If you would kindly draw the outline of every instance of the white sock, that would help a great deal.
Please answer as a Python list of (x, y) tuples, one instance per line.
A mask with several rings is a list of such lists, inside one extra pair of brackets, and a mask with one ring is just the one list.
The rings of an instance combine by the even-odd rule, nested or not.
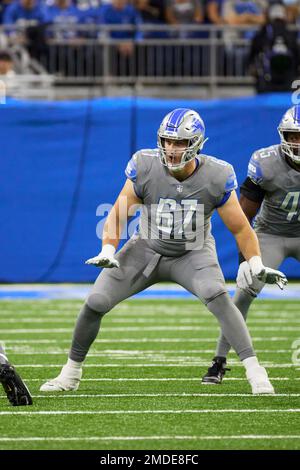
[(77, 369), (81, 369), (83, 362), (81, 362), (73, 361), (72, 359), (68, 358), (66, 365), (69, 368)]
[(251, 356), (253, 357), (249, 357), (243, 360), (242, 362), (244, 366), (247, 371), (253, 368), (260, 367), (260, 365), (256, 356)]

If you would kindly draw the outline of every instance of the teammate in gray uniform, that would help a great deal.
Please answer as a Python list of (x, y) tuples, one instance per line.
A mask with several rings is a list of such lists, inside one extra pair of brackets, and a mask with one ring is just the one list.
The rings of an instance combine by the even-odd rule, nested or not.
[[(282, 143), (258, 150), (252, 156), (249, 163), (247, 178), (241, 187), (240, 203), (250, 223), (259, 211), (254, 223), (261, 250), (263, 263), (268, 266), (277, 269), (285, 259), (290, 257), (300, 261), (300, 106), (295, 106), (287, 111), (280, 122), (278, 129)], [(265, 284), (252, 277), (248, 263), (240, 256), (240, 265), (237, 278), (237, 288), (234, 298), (234, 303), (246, 319), (248, 311), (252, 302), (263, 288)], [(217, 384), (221, 383), (226, 370), (226, 357), (230, 349), (230, 345), (226, 338), (226, 334), (221, 334), (214, 359), (207, 373), (202, 379), (202, 383)]]
[[(127, 180), (104, 226), (102, 250), (98, 256), (90, 259), (86, 263), (107, 268), (102, 271), (89, 294), (77, 321), (68, 360), (58, 377), (43, 384), (40, 391), (53, 391), (74, 390), (78, 388), (82, 372), (82, 365), (90, 347), (98, 333), (102, 316), (112, 309), (116, 304), (151, 285), (161, 281), (175, 281), (197, 296), (217, 318), (226, 336), (243, 362), (253, 393), (275, 393), (266, 372), (258, 363), (244, 319), (229, 297), (217, 258), (214, 241), (210, 229), (211, 215), (216, 208), (225, 223), (235, 236), (240, 248), (256, 275), (272, 283), (286, 283), (283, 273), (264, 267), (261, 261), (257, 238), (241, 209), (234, 191), (237, 185), (234, 170), (228, 163), (200, 154), (204, 141), (204, 123), (195, 111), (179, 108), (166, 115), (158, 131), (158, 149), (138, 151), (133, 157), (126, 168)], [(139, 230), (122, 248), (115, 256), (123, 228), (132, 212), (132, 207), (142, 205)]]

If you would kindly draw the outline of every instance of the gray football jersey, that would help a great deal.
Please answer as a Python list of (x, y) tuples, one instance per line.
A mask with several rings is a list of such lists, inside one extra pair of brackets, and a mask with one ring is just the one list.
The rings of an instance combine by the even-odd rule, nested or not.
[(288, 237), (300, 237), (300, 173), (288, 165), (282, 153), (280, 145), (275, 145), (256, 151), (251, 157), (248, 168), (248, 175), (254, 183), (258, 184), (265, 192), (264, 199), (260, 211), (256, 218), (254, 226), (256, 231), (259, 232)]
[(215, 208), (220, 207), (227, 201), (232, 190), (236, 189), (237, 185), (235, 173), (231, 165), (221, 160), (205, 155), (198, 155), (197, 160), (197, 167), (192, 175), (182, 182), (175, 179), (160, 161), (158, 149), (147, 149), (136, 152), (128, 164), (125, 172), (127, 177), (133, 181), (136, 194), (143, 202), (139, 225), (139, 235), (146, 240), (152, 249), (165, 256), (179, 256), (192, 249), (201, 249), (207, 237), (211, 236), (211, 228), (210, 219)]

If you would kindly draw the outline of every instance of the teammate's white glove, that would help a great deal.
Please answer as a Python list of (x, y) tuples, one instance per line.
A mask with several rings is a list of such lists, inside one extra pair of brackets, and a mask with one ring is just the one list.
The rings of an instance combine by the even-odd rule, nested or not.
[(107, 244), (102, 247), (102, 251), (96, 256), (85, 261), (85, 264), (93, 265), (98, 267), (107, 268), (119, 268), (120, 266), (119, 262), (114, 257), (115, 252), (116, 250), (114, 246), (109, 244)]
[(258, 256), (254, 256), (248, 261), (250, 262), (245, 261), (240, 264), (237, 277), (237, 286), (244, 289), (250, 286), (253, 282), (253, 277), (267, 284), (277, 284), (282, 291), (285, 285), (286, 286), (288, 282), (286, 276), (281, 272), (264, 266), (260, 257)]

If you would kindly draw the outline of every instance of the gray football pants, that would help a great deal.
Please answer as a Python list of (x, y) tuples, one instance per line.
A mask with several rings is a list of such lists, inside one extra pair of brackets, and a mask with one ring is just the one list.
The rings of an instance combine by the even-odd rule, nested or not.
[(233, 304), (228, 294), (223, 276), (217, 258), (214, 240), (211, 236), (205, 243), (202, 249), (189, 252), (179, 257), (169, 257), (163, 256), (154, 251), (147, 245), (146, 241), (139, 238), (129, 240), (117, 254), (116, 258), (120, 263), (120, 268), (103, 269), (96, 281), (79, 315), (74, 332), (72, 345), (69, 357), (74, 360), (79, 362), (83, 361), (91, 345), (98, 333), (102, 316), (108, 312), (118, 303), (154, 284), (161, 281), (174, 281), (185, 288), (199, 298), (217, 318), (221, 327), (230, 341), (241, 360), (254, 355), (251, 339), (244, 320), (238, 309)]
[[(300, 261), (300, 238), (288, 238), (262, 233), (257, 233), (259, 241), (262, 256), (263, 264), (267, 267), (278, 269), (281, 264), (286, 258), (291, 257), (299, 261)], [(249, 308), (252, 302), (262, 290), (265, 284), (257, 280), (254, 280), (253, 284), (246, 289), (237, 288), (233, 300), (234, 303), (240, 311), (245, 319), (246, 320)], [(226, 357), (230, 349), (230, 345), (226, 338), (226, 334), (221, 333), (218, 342), (216, 352), (216, 356)]]

